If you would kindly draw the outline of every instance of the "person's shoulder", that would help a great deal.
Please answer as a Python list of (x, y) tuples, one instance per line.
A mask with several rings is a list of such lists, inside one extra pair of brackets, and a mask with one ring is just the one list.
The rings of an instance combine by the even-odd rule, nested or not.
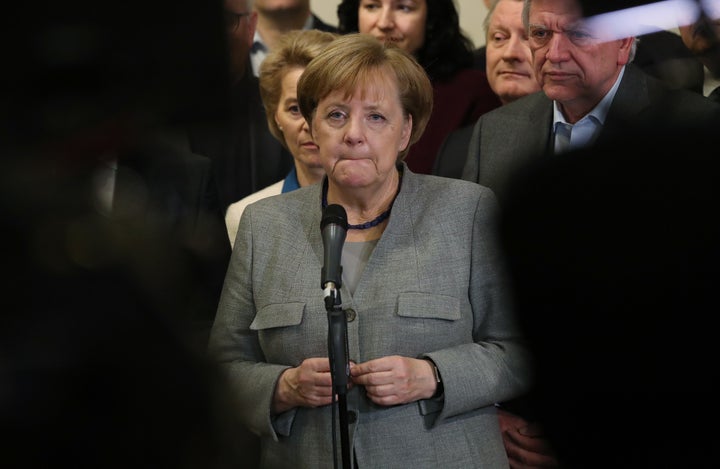
[(419, 191), (426, 194), (431, 199), (439, 199), (444, 196), (448, 196), (454, 199), (472, 197), (479, 197), (491, 191), (491, 189), (471, 181), (435, 175), (421, 174), (412, 173)]
[(496, 120), (504, 122), (510, 119), (515, 119), (519, 118), (526, 119), (533, 119), (536, 112), (545, 111), (551, 112), (552, 108), (552, 102), (543, 91), (537, 91), (494, 109), (484, 114), (480, 119), (483, 123), (496, 121)]
[(246, 210), (253, 209), (257, 213), (262, 212), (271, 216), (278, 213), (288, 213), (306, 210), (307, 204), (312, 203), (319, 195), (318, 184), (298, 188), (289, 192), (282, 193), (282, 186), (285, 181), (281, 181), (267, 188), (268, 192), (266, 196), (253, 202)]
[[(716, 118), (720, 109), (720, 104), (701, 94), (682, 88), (671, 88), (667, 84), (636, 66), (629, 64), (626, 69), (627, 80), (637, 82), (636, 86), (648, 90), (649, 105), (640, 113), (640, 117), (645, 116), (652, 121), (665, 120), (674, 124), (685, 125), (687, 119), (702, 121), (706, 119)], [(631, 99), (632, 94), (626, 93), (626, 99)]]
[(281, 180), (269, 186), (250, 194), (236, 202), (235, 202), (228, 207), (228, 214), (239, 211), (241, 213), (244, 208), (253, 203), (258, 201), (281, 193), (283, 185), (283, 181)]
[(445, 219), (455, 219), (460, 218), (470, 220), (479, 209), (486, 213), (485, 210), (494, 210), (497, 205), (497, 199), (495, 194), (490, 188), (471, 181), (432, 175), (420, 174), (418, 178), (418, 193), (413, 195), (412, 206), (419, 207), (422, 212), (434, 214), (438, 217)]
[(441, 153), (448, 151), (456, 151), (459, 149), (465, 149), (469, 144), (475, 128), (476, 122), (468, 125), (463, 126), (452, 131), (448, 134), (443, 143), (441, 149)]
[(521, 97), (503, 106), (502, 109), (507, 113), (513, 113), (520, 109), (529, 108), (537, 106), (546, 106), (552, 104), (552, 100), (548, 98), (544, 91), (540, 90)]
[(632, 63), (641, 68), (647, 73), (659, 79), (672, 88), (681, 88), (702, 94), (704, 76), (703, 65), (684, 44), (680, 35), (674, 32), (666, 30), (662, 30), (637, 37), (637, 50)]

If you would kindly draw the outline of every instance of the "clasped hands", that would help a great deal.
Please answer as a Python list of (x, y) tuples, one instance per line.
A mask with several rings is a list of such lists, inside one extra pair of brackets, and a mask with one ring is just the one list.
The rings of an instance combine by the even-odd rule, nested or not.
[[(432, 366), (427, 360), (400, 356), (388, 356), (361, 363), (350, 362), (349, 389), (356, 385), (363, 386), (369, 399), (376, 404), (383, 406), (403, 404), (432, 397), (435, 391), (437, 384)], [(280, 377), (273, 399), (273, 411), (276, 415), (296, 407), (318, 407), (331, 404), (333, 396), (332, 377), (328, 358), (307, 358), (298, 367), (286, 369)]]

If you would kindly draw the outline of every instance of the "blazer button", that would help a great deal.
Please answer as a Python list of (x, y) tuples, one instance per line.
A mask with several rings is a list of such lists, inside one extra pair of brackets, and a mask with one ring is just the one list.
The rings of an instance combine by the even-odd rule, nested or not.
[(356, 318), (356, 314), (355, 310), (351, 309), (347, 309), (346, 311), (345, 309), (346, 319), (349, 323), (350, 322), (354, 321)]
[(354, 411), (349, 411), (348, 414), (348, 423), (352, 424), (356, 423), (357, 419), (357, 413)]

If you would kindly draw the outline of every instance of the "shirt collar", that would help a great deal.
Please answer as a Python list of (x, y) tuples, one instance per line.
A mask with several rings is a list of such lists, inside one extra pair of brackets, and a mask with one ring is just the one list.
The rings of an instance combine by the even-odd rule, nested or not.
[(282, 189), (280, 193), (286, 193), (297, 189), (301, 187), (300, 186), (297, 176), (296, 169), (294, 165), (284, 180)]
[[(252, 46), (250, 52), (252, 69), (255, 76), (259, 76), (259, 71), (261, 63), (263, 62), (269, 51), (267, 46), (263, 41), (257, 29), (256, 29), (254, 34)], [(303, 27), (303, 30), (313, 29), (315, 22), (315, 17), (310, 13)]]
[(256, 30), (254, 34), (253, 43), (251, 51), (253, 53), (260, 51), (266, 51), (267, 47), (262, 40), (261, 36), (260, 35), (257, 30)]
[[(625, 66), (623, 66), (615, 82), (612, 87), (599, 103), (577, 123), (585, 120), (592, 119), (603, 125), (608, 113), (609, 109), (616, 94), (625, 71)], [(558, 123), (567, 124), (567, 123), (559, 107), (558, 101), (553, 101), (553, 128), (556, 128)]]

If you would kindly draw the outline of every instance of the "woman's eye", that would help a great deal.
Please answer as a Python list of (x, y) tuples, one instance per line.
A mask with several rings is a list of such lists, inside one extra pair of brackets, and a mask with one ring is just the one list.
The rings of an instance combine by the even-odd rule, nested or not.
[(378, 5), (374, 3), (364, 3), (366, 4), (362, 4), (361, 7), (362, 8), (369, 11), (373, 11), (379, 8), (379, 5)]
[(375, 113), (373, 113), (368, 116), (369, 121), (373, 123), (383, 122), (385, 119), (383, 115)]

